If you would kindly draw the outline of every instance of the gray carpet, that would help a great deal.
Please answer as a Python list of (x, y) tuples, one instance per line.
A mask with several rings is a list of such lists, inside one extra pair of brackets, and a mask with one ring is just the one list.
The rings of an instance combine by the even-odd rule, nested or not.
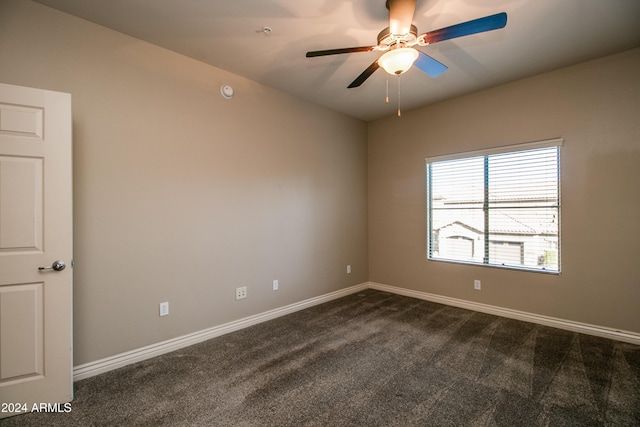
[(2, 420), (2, 426), (116, 426), (474, 426), (640, 426), (640, 347), (372, 290), (368, 290), (174, 352), (76, 383), (71, 414), (29, 414)]

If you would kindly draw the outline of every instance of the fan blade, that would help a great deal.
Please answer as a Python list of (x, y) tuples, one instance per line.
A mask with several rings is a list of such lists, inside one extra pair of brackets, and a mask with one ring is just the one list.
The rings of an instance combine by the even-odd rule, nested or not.
[(506, 26), (507, 18), (507, 14), (503, 12), (497, 14), (469, 21), (423, 34), (418, 37), (419, 45), (425, 45), (455, 38), (502, 28)]
[(375, 50), (375, 46), (364, 46), (362, 47), (356, 47), (333, 49), (317, 51), (311, 51), (306, 53), (306, 57), (314, 57), (331, 55), (348, 53), (367, 52)]
[(368, 79), (379, 67), (378, 61), (376, 60), (353, 81), (348, 87), (349, 88), (353, 88), (358, 87), (364, 83), (366, 79)]
[(416, 6), (416, 0), (387, 0), (387, 8), (389, 9), (390, 21), (390, 33), (394, 35), (402, 35), (409, 34)]
[(419, 51), (419, 56), (414, 65), (422, 71), (431, 77), (436, 77), (438, 76), (448, 69), (448, 67), (430, 56), (424, 53)]

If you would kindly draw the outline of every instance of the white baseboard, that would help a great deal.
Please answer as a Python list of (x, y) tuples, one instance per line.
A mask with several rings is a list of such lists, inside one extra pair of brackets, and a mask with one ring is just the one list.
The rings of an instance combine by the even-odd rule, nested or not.
[(355, 293), (369, 288), (470, 310), (557, 328), (585, 334), (597, 336), (640, 345), (640, 334), (560, 319), (463, 300), (371, 282), (367, 282), (358, 285), (309, 299), (283, 307), (175, 338), (74, 367), (73, 372), (73, 380), (77, 381), (183, 348), (260, 323)]
[(606, 338), (625, 342), (637, 345), (640, 345), (640, 334), (632, 332), (619, 330), (546, 316), (520, 311), (479, 303), (412, 290), (372, 282), (368, 282), (367, 287), (373, 289), (447, 305), (499, 316), (528, 322), (553, 327), (560, 329)]
[(292, 313), (364, 290), (369, 287), (364, 283), (292, 304), (262, 313), (189, 334), (98, 360), (73, 367), (73, 380), (77, 381), (110, 371), (131, 364), (148, 359), (199, 343), (229, 333)]

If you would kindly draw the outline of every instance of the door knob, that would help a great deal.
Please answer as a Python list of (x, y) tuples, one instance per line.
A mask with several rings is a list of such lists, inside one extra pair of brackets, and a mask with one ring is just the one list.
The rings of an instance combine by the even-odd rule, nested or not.
[(48, 270), (61, 271), (65, 269), (66, 265), (64, 261), (63, 261), (58, 260), (53, 262), (51, 266), (45, 267), (38, 267), (38, 270)]

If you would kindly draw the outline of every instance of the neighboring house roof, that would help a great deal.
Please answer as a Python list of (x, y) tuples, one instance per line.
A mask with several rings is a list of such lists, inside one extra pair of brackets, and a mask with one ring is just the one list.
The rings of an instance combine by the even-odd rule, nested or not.
[[(497, 209), (492, 209), (489, 224), (489, 232), (495, 234), (539, 235), (553, 235), (557, 234), (556, 218), (546, 216), (538, 218), (532, 218), (530, 211), (516, 209), (509, 211)], [(471, 214), (467, 211), (462, 210), (455, 213), (455, 217), (452, 215), (448, 216), (438, 223), (434, 223), (434, 229), (438, 231), (454, 225), (460, 225), (476, 233), (481, 234), (484, 227), (484, 219), (483, 215), (475, 215)]]
[(477, 234), (481, 234), (483, 231), (480, 229), (471, 226), (460, 221), (455, 221), (442, 226), (435, 229), (437, 231), (456, 225), (458, 225), (467, 229)]

